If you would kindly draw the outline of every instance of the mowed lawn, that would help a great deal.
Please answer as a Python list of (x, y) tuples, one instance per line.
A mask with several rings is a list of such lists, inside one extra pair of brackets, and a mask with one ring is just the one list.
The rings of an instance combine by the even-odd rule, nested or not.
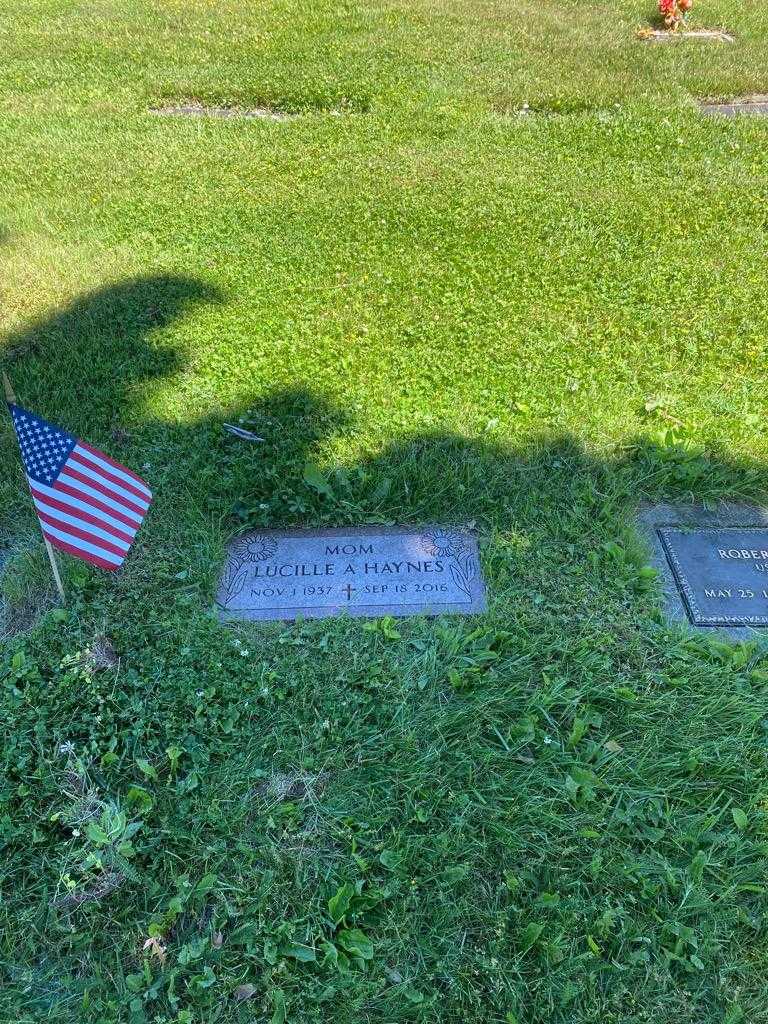
[[(0, 2), (0, 355), (22, 404), (103, 448), (148, 479), (157, 499), (126, 567), (114, 577), (64, 558), (67, 608), (59, 608), (8, 417), (0, 426), (1, 693), (0, 814), (0, 1021), (120, 1024), (448, 1022), (459, 1024), (768, 1022), (768, 658), (761, 647), (667, 626), (634, 515), (645, 500), (765, 500), (768, 482), (767, 328), (768, 120), (714, 120), (698, 114), (695, 98), (768, 92), (768, 16), (761, 0), (695, 0), (694, 25), (727, 28), (737, 42), (642, 43), (634, 33), (656, 17), (653, 2), (569, 0), (71, 1)], [(469, 525), (480, 536), (490, 611), (473, 619), (344, 620), (223, 628), (212, 611), (225, 540), (247, 528), (371, 523)], [(160, 117), (148, 108), (187, 100), (285, 112), (287, 120)], [(226, 434), (221, 424), (241, 422), (266, 440), (254, 446)]]

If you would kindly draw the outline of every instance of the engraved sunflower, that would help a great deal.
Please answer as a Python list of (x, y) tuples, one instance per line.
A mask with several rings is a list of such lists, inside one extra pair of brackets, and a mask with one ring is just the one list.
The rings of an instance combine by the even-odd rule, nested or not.
[(460, 533), (442, 528), (438, 528), (425, 533), (421, 538), (422, 544), (426, 552), (434, 557), (457, 557), (465, 548), (464, 539)]
[(264, 561), (270, 558), (275, 554), (277, 547), (277, 543), (275, 539), (269, 536), (263, 535), (253, 535), (239, 542), (236, 548), (235, 552), (242, 562), (259, 562)]

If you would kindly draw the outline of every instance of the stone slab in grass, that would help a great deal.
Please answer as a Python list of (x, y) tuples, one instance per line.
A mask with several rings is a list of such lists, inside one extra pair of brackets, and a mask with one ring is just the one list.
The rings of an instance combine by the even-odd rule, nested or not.
[(698, 630), (723, 630), (735, 638), (743, 638), (768, 628), (768, 509), (724, 503), (713, 509), (698, 505), (656, 505), (643, 508), (639, 518), (640, 525), (653, 551), (653, 561), (662, 578), (668, 613), (673, 620), (684, 622)]
[(654, 30), (648, 29), (638, 32), (641, 39), (649, 42), (662, 43), (688, 39), (729, 43), (734, 43), (736, 38), (722, 30), (709, 30), (705, 29), (672, 31), (666, 30)]
[(217, 597), (221, 620), (292, 620), (298, 617), (321, 618), (343, 614), (360, 617), (459, 614), (468, 615), (485, 609), (485, 591), (475, 537), (458, 529), (433, 526), (414, 528), (388, 528), (375, 526), (359, 528), (254, 532), (238, 538), (229, 545)]
[(768, 94), (756, 94), (725, 101), (703, 100), (698, 103), (702, 112), (708, 116), (735, 117), (739, 116), (768, 117)]
[(207, 105), (192, 101), (175, 104), (170, 103), (150, 107), (149, 112), (157, 115), (202, 118), (237, 119), (256, 119), (278, 121), (287, 121), (295, 119), (298, 115), (264, 107), (244, 108), (232, 106), (225, 106)]

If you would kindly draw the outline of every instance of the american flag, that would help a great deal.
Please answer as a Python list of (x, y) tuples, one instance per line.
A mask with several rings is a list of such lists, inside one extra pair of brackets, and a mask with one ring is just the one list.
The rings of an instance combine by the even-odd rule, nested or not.
[(114, 570), (121, 566), (150, 505), (152, 493), (141, 478), (100, 451), (21, 407), (8, 402), (28, 481), (43, 533), (52, 546), (105, 569)]

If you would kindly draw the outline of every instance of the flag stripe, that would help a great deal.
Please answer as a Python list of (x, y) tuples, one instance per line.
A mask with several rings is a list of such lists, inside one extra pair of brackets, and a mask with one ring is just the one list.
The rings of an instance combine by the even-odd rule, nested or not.
[(103, 554), (109, 553), (119, 557), (123, 558), (131, 545), (113, 543), (99, 536), (103, 531), (91, 532), (79, 526), (51, 516), (38, 508), (38, 515), (41, 521), (49, 527), (59, 528), (66, 533), (70, 539), (75, 539), (93, 545)]
[(56, 489), (63, 485), (71, 490), (68, 491), (77, 497), (83, 498), (87, 495), (89, 502), (102, 507), (106, 506), (108, 510), (114, 513), (119, 513), (118, 518), (124, 516), (137, 526), (141, 523), (143, 516), (141, 512), (127, 506), (126, 502), (113, 499), (101, 489), (89, 485), (87, 481), (77, 479), (75, 475), (71, 474), (67, 466), (59, 476), (56, 482)]
[(73, 453), (66, 463), (63, 471), (73, 476), (80, 481), (96, 488), (111, 497), (130, 507), (134, 507), (138, 514), (144, 514), (149, 505), (146, 499), (132, 495), (123, 487), (108, 480), (100, 473), (76, 461)]
[(112, 554), (97, 546), (86, 541), (81, 540), (56, 527), (46, 524), (42, 526), (44, 535), (56, 546), (76, 556), (99, 565), (104, 568), (113, 569), (118, 568), (122, 563), (125, 557)]
[(113, 471), (120, 471), (120, 474), (125, 474), (135, 483), (146, 489), (149, 497), (151, 498), (151, 492), (144, 481), (136, 474), (126, 467), (117, 462), (103, 452), (84, 441), (78, 440), (77, 445), (97, 458), (102, 460), (112, 467)]
[(137, 487), (142, 494), (147, 500), (151, 500), (152, 493), (147, 483), (130, 470), (116, 462), (104, 453), (82, 441), (77, 441), (76, 451), (83, 456), (90, 458), (98, 467), (113, 474), (128, 484)]
[[(82, 518), (67, 513), (34, 499), (35, 506), (41, 519), (53, 525), (60, 523), (68, 529), (75, 531), (75, 535), (80, 535), (77, 531), (82, 532), (82, 539), (92, 539), (98, 543), (104, 542), (110, 551), (114, 549), (116, 553), (126, 553), (130, 548), (131, 540), (117, 537), (96, 524), (97, 522), (89, 522)], [(95, 518), (90, 516), (91, 521)]]
[(148, 505), (151, 500), (151, 493), (147, 488), (138, 486), (124, 474), (120, 474), (105, 462), (77, 446), (70, 455), (70, 460), (75, 460), (86, 472), (98, 474), (97, 478), (107, 480), (120, 493), (127, 493)]
[(132, 539), (137, 531), (137, 525), (116, 513), (110, 515), (107, 511), (105, 506), (103, 510), (98, 508), (96, 502), (91, 499), (85, 502), (69, 493), (70, 488), (63, 488), (58, 482), (55, 489), (48, 487), (30, 479), (29, 483), (34, 497), (39, 497), (56, 506), (60, 503), (65, 506), (68, 511), (76, 510), (79, 515), (89, 515), (93, 514), (96, 521)]

